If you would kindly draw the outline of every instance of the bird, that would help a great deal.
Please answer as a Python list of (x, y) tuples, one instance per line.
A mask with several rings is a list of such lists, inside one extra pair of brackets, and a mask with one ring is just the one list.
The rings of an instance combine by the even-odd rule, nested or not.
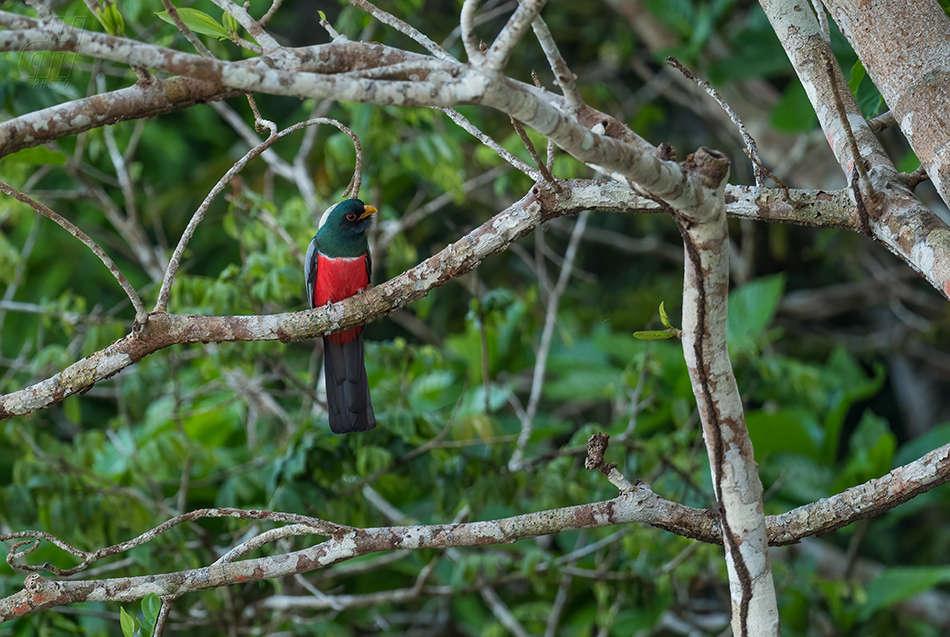
[[(359, 293), (369, 285), (372, 266), (366, 233), (378, 209), (354, 198), (333, 205), (324, 212), (317, 231), (310, 243), (305, 259), (304, 270), (307, 298), (311, 309), (339, 301)], [(335, 334), (324, 336), (324, 361), (328, 414), (331, 431), (338, 434), (369, 431), (377, 425), (371, 402), (364, 361), (363, 326), (357, 326)]]

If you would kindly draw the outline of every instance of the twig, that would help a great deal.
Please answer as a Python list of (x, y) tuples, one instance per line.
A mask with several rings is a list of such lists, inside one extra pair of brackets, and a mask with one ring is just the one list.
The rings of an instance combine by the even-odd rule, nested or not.
[(822, 37), (825, 42), (830, 44), (831, 41), (829, 24), (827, 19), (827, 15), (822, 4), (821, 0), (811, 0), (813, 8), (816, 14)]
[(792, 202), (790, 190), (786, 184), (763, 165), (759, 161), (756, 157), (752, 155), (748, 148), (743, 149), (747, 156), (754, 164), (757, 170), (761, 170), (764, 175), (775, 182), (782, 190), (787, 201)]
[(178, 597), (171, 595), (161, 597), (161, 607), (154, 626), (153, 637), (162, 637), (170, 612), (172, 603)]
[(460, 20), (461, 38), (469, 63), (472, 64), (479, 63), (483, 58), (474, 29), (475, 17), (478, 4), (478, 0), (464, 0), (460, 15)]
[(213, 57), (210, 51), (182, 20), (171, 0), (161, 0), (164, 7), (169, 16), (177, 28), (192, 45), (200, 55), (207, 57)]
[(508, 118), (518, 134), (527, 150), (540, 171), (542, 176), (546, 182), (552, 184), (556, 191), (561, 192), (561, 187), (551, 173), (545, 163), (541, 158), (537, 150), (527, 134), (521, 122), (511, 117)]
[(347, 0), (353, 5), (368, 13), (383, 23), (406, 35), (424, 47), (437, 58), (444, 60), (457, 61), (447, 51), (424, 34), (402, 20), (385, 11), (381, 10), (367, 0)]
[[(46, 532), (32, 530), (9, 533), (0, 535), (0, 542), (20, 538), (29, 538), (15, 544), (5, 560), (11, 568), (33, 572), (45, 570), (60, 576), (68, 576), (79, 572), (103, 557), (119, 554), (146, 543), (170, 529), (183, 523), (203, 518), (229, 517), (291, 523), (295, 527), (308, 527), (312, 534), (330, 536), (349, 532), (351, 528), (307, 516), (289, 513), (228, 508), (212, 508), (195, 510), (175, 517), (127, 541), (93, 551), (84, 551), (76, 548)], [(43, 538), (63, 550), (83, 559), (82, 563), (69, 569), (60, 569), (50, 564), (38, 565), (21, 564), (16, 561), (36, 549)], [(31, 541), (36, 540), (31, 548), (16, 553), (17, 548)]]
[(455, 123), (475, 137), (485, 146), (492, 149), (503, 159), (536, 182), (542, 179), (541, 172), (533, 168), (513, 155), (499, 144), (472, 124), (460, 113), (453, 108), (438, 107), (437, 109), (448, 115)]
[(849, 181), (854, 195), (858, 216), (859, 226), (863, 232), (869, 236), (873, 235), (870, 225), (870, 216), (866, 206), (865, 197), (873, 202), (875, 195), (874, 188), (864, 165), (864, 161), (859, 149), (839, 91), (833, 56), (830, 52), (830, 47), (824, 47), (821, 52), (833, 96), (836, 111), (848, 142), (854, 170)]
[(493, 588), (486, 585), (481, 588), (479, 592), (486, 604), (495, 616), (509, 632), (517, 637), (529, 637), (529, 634), (513, 615), (508, 607)]
[(326, 18), (321, 15), (319, 18), (319, 24), (328, 34), (333, 42), (346, 41), (346, 37), (341, 35)]
[(40, 214), (52, 220), (84, 244), (97, 256), (113, 275), (128, 297), (135, 311), (136, 322), (142, 324), (147, 320), (147, 313), (142, 301), (135, 290), (113, 261), (97, 243), (76, 226), (46, 206), (0, 180), (0, 191), (31, 207)]
[(444, 192), (424, 205), (414, 210), (408, 211), (396, 221), (388, 222), (392, 225), (382, 227), (383, 231), (377, 242), (378, 249), (385, 249), (397, 234), (413, 227), (427, 217), (455, 201), (458, 192), (467, 193), (492, 182), (511, 168), (508, 164), (500, 164), (483, 173), (466, 181), (455, 190)]
[(605, 433), (598, 433), (591, 436), (588, 442), (587, 451), (587, 457), (585, 461), (585, 468), (589, 470), (597, 470), (607, 477), (609, 481), (619, 489), (621, 494), (633, 492), (636, 486), (628, 481), (619, 471), (616, 463), (607, 463), (604, 459), (604, 455), (608, 446), (610, 436)]
[(237, 20), (261, 46), (263, 52), (270, 53), (281, 48), (278, 42), (268, 33), (264, 29), (261, 23), (254, 19), (247, 11), (244, 7), (235, 3), (230, 0), (211, 0), (215, 4)]
[(534, 20), (540, 13), (547, 0), (523, 0), (497, 37), (484, 57), (483, 65), (489, 73), (502, 73), (515, 47), (522, 39)]
[(272, 0), (272, 4), (268, 10), (258, 21), (262, 26), (266, 26), (266, 25), (273, 17), (282, 4), (283, 0)]
[[(585, 104), (576, 86), (576, 76), (571, 72), (559, 50), (556, 43), (543, 19), (539, 15), (532, 23), (533, 30), (546, 56), (552, 71), (565, 99), (569, 112), (577, 114)], [(536, 85), (540, 84), (535, 80)]]
[(534, 369), (528, 404), (521, 422), (521, 429), (516, 448), (508, 464), (509, 471), (514, 472), (521, 468), (525, 449), (531, 437), (534, 419), (540, 402), (548, 354), (551, 346), (560, 298), (565, 290), (573, 269), (578, 247), (587, 223), (589, 211), (585, 210), (579, 214), (566, 251), (558, 279), (548, 298), (545, 320)]
[(234, 547), (229, 550), (211, 565), (215, 566), (234, 561), (238, 558), (251, 552), (269, 543), (275, 542), (284, 538), (303, 535), (323, 535), (312, 526), (307, 524), (292, 524), (265, 531)]
[[(764, 165), (759, 156), (756, 143), (740, 119), (730, 106), (712, 86), (709, 82), (697, 76), (674, 57), (666, 57), (667, 64), (678, 70), (686, 77), (698, 85), (714, 99), (727, 114), (732, 122), (738, 129), (746, 146), (747, 154), (753, 163), (756, 186), (764, 188), (765, 182)], [(779, 180), (775, 179), (776, 183), (781, 183)], [(787, 186), (785, 190), (787, 195)]]

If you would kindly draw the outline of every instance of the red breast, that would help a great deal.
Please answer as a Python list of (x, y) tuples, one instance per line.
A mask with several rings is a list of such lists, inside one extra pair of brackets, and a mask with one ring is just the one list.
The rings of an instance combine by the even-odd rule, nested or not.
[[(369, 285), (369, 277), (366, 266), (366, 256), (362, 255), (358, 257), (348, 258), (331, 258), (318, 253), (317, 272), (313, 289), (314, 307), (321, 307), (330, 302), (336, 302), (352, 296)], [(362, 330), (362, 326), (328, 336), (334, 343), (341, 344), (351, 342)]]

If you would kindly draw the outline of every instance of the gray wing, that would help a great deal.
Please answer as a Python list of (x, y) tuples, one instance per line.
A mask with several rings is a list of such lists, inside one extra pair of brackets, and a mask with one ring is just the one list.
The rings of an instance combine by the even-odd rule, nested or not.
[(305, 286), (305, 294), (309, 308), (314, 309), (313, 296), (314, 285), (317, 274), (317, 238), (315, 235), (310, 243), (306, 254), (304, 266)]

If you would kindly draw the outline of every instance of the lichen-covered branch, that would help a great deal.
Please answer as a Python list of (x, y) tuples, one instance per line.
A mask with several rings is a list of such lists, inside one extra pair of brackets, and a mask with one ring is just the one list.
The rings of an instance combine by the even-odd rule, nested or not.
[[(857, 3), (838, 0), (824, 0), (824, 4), (853, 47), (907, 139), (945, 203), (950, 204), (950, 128), (947, 124), (950, 113), (950, 66), (946, 63), (950, 56), (950, 20), (939, 3), (901, 0), (883, 0), (876, 2), (872, 10)], [(888, 34), (885, 39), (878, 34)]]
[[(340, 303), (308, 311), (259, 316), (207, 316), (152, 313), (144, 325), (100, 351), (78, 361), (54, 376), (21, 390), (0, 396), (0, 420), (45, 408), (108, 378), (148, 355), (173, 344), (267, 340), (287, 341), (314, 337), (378, 319), (423, 297), (431, 290), (475, 268), (484, 258), (502, 251), (549, 219), (586, 210), (599, 210), (621, 213), (662, 211), (656, 202), (637, 195), (624, 185), (614, 181), (560, 180), (560, 192), (537, 185), (528, 195), (429, 259), (387, 282)], [(851, 204), (845, 191), (833, 192), (791, 191), (800, 205), (794, 207), (785, 202), (781, 192), (741, 187), (730, 187), (726, 193), (738, 217), (846, 228)]]
[(840, 100), (874, 191), (864, 204), (872, 234), (925, 278), (946, 297), (950, 298), (950, 228), (918, 200), (908, 184), (896, 169), (865, 119), (847, 86), (838, 64), (833, 64), (833, 76), (829, 76), (824, 60), (834, 59), (815, 15), (807, 5), (791, 0), (759, 0), (804, 87), (839, 165), (851, 184), (855, 165), (847, 132), (842, 125), (832, 86), (832, 79), (841, 86)]
[(693, 209), (671, 211), (683, 237), (685, 252), (682, 341), (685, 358), (702, 425), (716, 499), (719, 506), (732, 603), (732, 630), (737, 637), (779, 635), (779, 620), (777, 602), (769, 557), (763, 501), (763, 490), (745, 421), (742, 401), (729, 357), (726, 336), (729, 283), (729, 246), (725, 207), (724, 186), (729, 170), (729, 160), (719, 152), (700, 149), (684, 163), (712, 192), (703, 205)]
[[(329, 536), (329, 540), (300, 551), (236, 562), (223, 559), (210, 566), (177, 573), (99, 580), (51, 580), (34, 573), (27, 577), (23, 589), (0, 601), (0, 621), (7, 621), (58, 605), (90, 601), (131, 602), (152, 594), (172, 597), (187, 592), (308, 572), (374, 552), (429, 548), (444, 548), (502, 543), (563, 531), (635, 523), (648, 524), (664, 530), (709, 543), (723, 543), (718, 514), (662, 499), (643, 482), (629, 483), (601, 454), (601, 458), (590, 458), (589, 467), (606, 473), (622, 492), (611, 500), (481, 522), (356, 529), (294, 514), (228, 509), (198, 510), (175, 518), (131, 540), (97, 551), (82, 551), (69, 546), (66, 551), (90, 561), (138, 546), (180, 523), (204, 517), (235, 517), (287, 523), (290, 527), (307, 527), (315, 534)], [(767, 517), (769, 545), (783, 545), (842, 527), (857, 520), (876, 515), (950, 480), (950, 443), (882, 477), (781, 515)], [(0, 541), (23, 538), (46, 538), (62, 548), (65, 542), (36, 532), (20, 532), (0, 536)], [(282, 533), (263, 532), (261, 540), (249, 540), (255, 546)], [(390, 591), (391, 602), (405, 597)], [(283, 533), (298, 533), (306, 530), (294, 528)], [(387, 593), (380, 593), (379, 602), (387, 599)], [(278, 606), (275, 597), (267, 605)]]

